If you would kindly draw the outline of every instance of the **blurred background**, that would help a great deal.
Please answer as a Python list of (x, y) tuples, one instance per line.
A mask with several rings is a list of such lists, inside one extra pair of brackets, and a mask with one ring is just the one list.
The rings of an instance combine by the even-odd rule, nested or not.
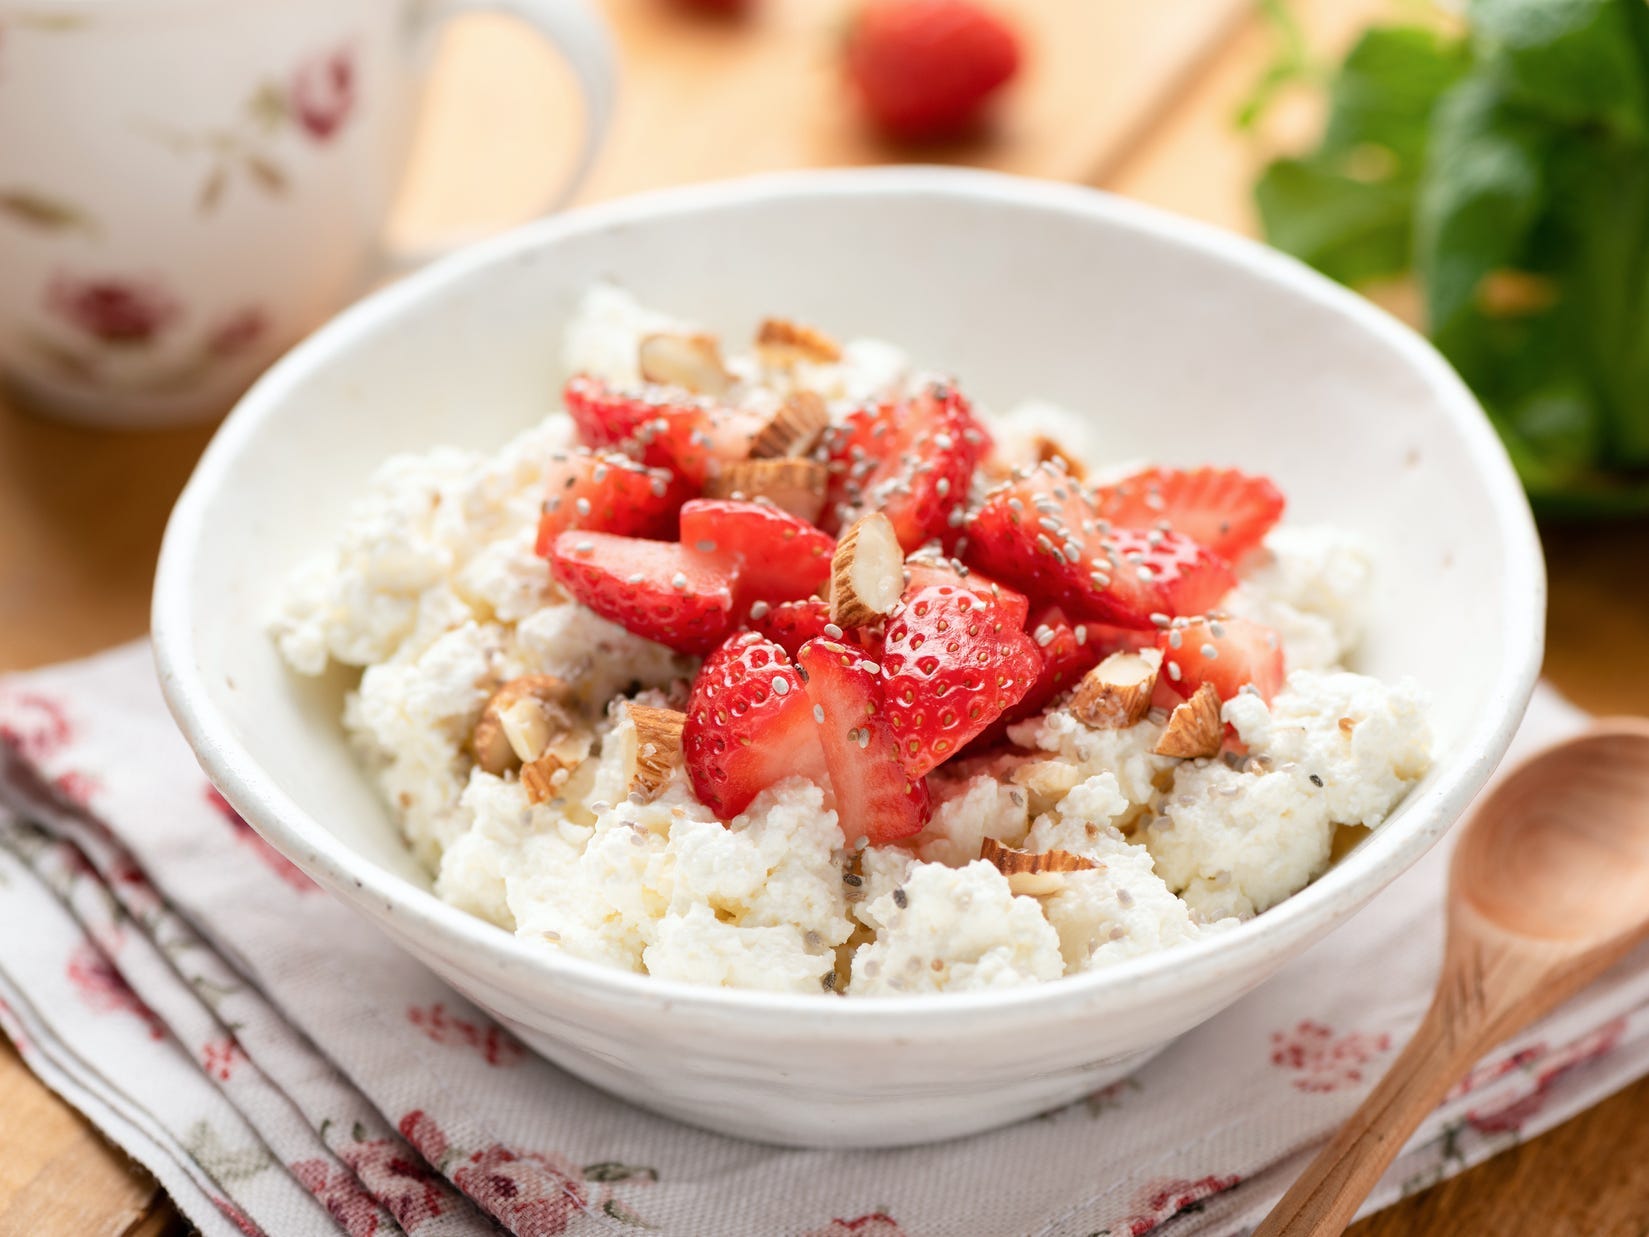
[[(611, 132), (575, 202), (771, 169), (910, 161), (964, 164), (1095, 186), (1276, 244), (1361, 290), (1435, 340), (1488, 406), (1541, 515), (1552, 581), (1547, 674), (1582, 705), (1599, 712), (1642, 712), (1649, 671), (1649, 81), (1649, 10), (1641, 0), (1479, 0), (1442, 7), (1414, 0), (599, 0), (622, 69)], [(184, 429), (88, 429), (26, 410), (20, 399), (0, 393), (0, 671), (76, 656), (142, 634), (163, 521), (224, 406)], [(496, 231), (535, 215), (566, 177), (577, 139), (578, 91), (572, 72), (519, 20), (477, 14), (449, 23), (434, 50), (410, 164), (388, 228), (394, 245), (414, 251)], [(1636, 1116), (1649, 1094), (1642, 1083), (1528, 1150), (1499, 1158), (1432, 1193), (1543, 1205), (1558, 1174), (1571, 1209), (1631, 1185), (1622, 1165), (1649, 1163), (1649, 1140)], [(345, 121), (358, 82), (341, 59), (252, 102), (272, 130), (290, 110), (316, 143)], [(62, 1156), (63, 1180), (127, 1182), (124, 1166), (96, 1159), (82, 1127), (30, 1091), (32, 1156)], [(71, 8), (0, 0), (0, 93), (29, 70), (20, 48), (41, 31), (67, 35)], [(23, 237), (81, 226), (77, 215), (0, 177), (0, 227)], [(60, 305), (106, 341), (128, 346), (143, 332), (119, 290), (91, 287)], [(1358, 1232), (1415, 1232), (1424, 1201), (1386, 1212)], [(142, 1232), (168, 1231), (146, 1208), (153, 1186), (121, 1185)], [(0, 1056), (0, 1110), (17, 1101), (30, 1080)], [(18, 1146), (6, 1148), (16, 1182), (30, 1180)], [(26, 122), (51, 141), (53, 118), (36, 112)], [(272, 191), (269, 167), (251, 175)]]
[[(1649, 58), (1639, 0), (1481, 1), (1467, 13), (1414, 0), (908, 0), (867, 7), (861, 0), (602, 0), (622, 67), (612, 131), (577, 201), (778, 168), (902, 161), (961, 163), (1095, 185), (1228, 229), (1268, 237), (1433, 333), (1489, 406), (1534, 494), (1547, 533), (1554, 582), (1552, 674), (1595, 709), (1636, 709), (1639, 676), (1569, 650), (1636, 647), (1631, 621), (1649, 612), (1649, 585), (1621, 566), (1649, 555), (1643, 512), (1649, 500)], [(12, 399), (0, 405), (0, 668), (20, 667), (97, 648), (144, 631), (150, 574), (164, 518), (211, 427), (139, 433), (82, 430), (28, 415)], [(396, 244), (414, 248), (494, 231), (534, 215), (566, 175), (577, 126), (577, 89), (563, 61), (516, 19), (478, 14), (448, 24), (433, 57), (420, 126), (389, 232)], [(10, 201), (0, 194), (0, 228), (39, 226)]]

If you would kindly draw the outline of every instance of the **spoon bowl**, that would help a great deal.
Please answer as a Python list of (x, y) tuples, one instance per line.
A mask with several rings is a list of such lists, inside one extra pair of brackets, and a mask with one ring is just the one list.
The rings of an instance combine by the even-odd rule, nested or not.
[(1342, 1232), (1421, 1120), (1436, 1107), (1460, 1076), (1491, 1047), (1557, 1007), (1649, 934), (1649, 721), (1615, 718), (1541, 752), (1508, 774), (1474, 809), (1462, 830), (1450, 867), (1447, 948), (1432, 1005), (1410, 1042), (1386, 1075), (1255, 1232), (1254, 1237), (1328, 1237)]
[(1506, 776), (1479, 804), (1463, 828), (1451, 868), (1451, 902), (1460, 909), (1468, 908), (1511, 935), (1557, 941), (1604, 941), (1642, 928), (1649, 911), (1649, 723), (1624, 720), (1604, 723), (1533, 758)]

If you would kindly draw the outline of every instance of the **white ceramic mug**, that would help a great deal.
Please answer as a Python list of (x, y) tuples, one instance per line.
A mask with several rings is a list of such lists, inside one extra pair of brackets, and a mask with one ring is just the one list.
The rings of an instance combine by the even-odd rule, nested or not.
[(382, 265), (381, 235), (408, 158), (422, 78), (441, 22), (459, 13), (491, 9), (516, 15), (557, 46), (575, 71), (586, 102), (584, 136), (562, 201), (586, 172), (606, 128), (614, 77), (605, 27), (583, 0), (0, 0), (0, 374), (28, 403), (71, 420), (136, 427), (217, 415), (272, 358), (353, 296)]

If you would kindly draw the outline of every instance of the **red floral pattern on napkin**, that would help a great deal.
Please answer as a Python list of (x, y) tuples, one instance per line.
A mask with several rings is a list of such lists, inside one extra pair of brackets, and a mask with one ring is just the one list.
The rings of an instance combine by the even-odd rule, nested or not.
[(1527, 1094), (1508, 1103), (1486, 1109), (1475, 1109), (1467, 1113), (1466, 1120), (1478, 1132), (1484, 1134), (1521, 1134), (1523, 1127), (1543, 1110), (1554, 1087), (1570, 1072), (1607, 1056), (1616, 1048), (1626, 1030), (1626, 1018), (1617, 1018), (1578, 1040), (1548, 1054), (1541, 1045), (1517, 1054), (1535, 1070), (1534, 1087)]
[(1140, 1209), (1126, 1221), (1124, 1231), (1131, 1237), (1139, 1237), (1154, 1230), (1163, 1222), (1193, 1210), (1208, 1198), (1238, 1185), (1242, 1179), (1235, 1175), (1209, 1175), (1196, 1180), (1166, 1179), (1154, 1181), (1137, 1192), (1135, 1205)]
[(300, 892), (318, 892), (319, 888), (303, 871), (262, 838), (222, 795), (216, 788), (208, 784), (205, 788), (205, 797), (234, 831), (236, 838), (253, 852), (264, 865), (290, 887)]
[(67, 977), (77, 990), (86, 1007), (98, 1013), (127, 1013), (143, 1021), (151, 1038), (162, 1039), (166, 1034), (164, 1024), (143, 1002), (100, 949), (89, 940), (74, 950), (67, 967)]
[(1391, 1037), (1384, 1033), (1367, 1034), (1362, 1032), (1336, 1033), (1331, 1027), (1313, 1020), (1302, 1020), (1290, 1029), (1272, 1033), (1270, 1062), (1274, 1065), (1297, 1074), (1291, 1083), (1297, 1090), (1324, 1093), (1337, 1091), (1364, 1082), (1366, 1067), (1390, 1051)]
[(873, 1212), (850, 1219), (834, 1219), (828, 1225), (808, 1231), (803, 1237), (905, 1237), (905, 1232), (893, 1217), (883, 1212)]
[(526, 1055), (526, 1050), (514, 1037), (493, 1023), (466, 1019), (449, 1012), (444, 1004), (438, 1003), (427, 1006), (414, 1006), (407, 1010), (407, 1020), (434, 1042), (445, 1045), (462, 1045), (473, 1049), (489, 1066), (506, 1067), (518, 1064)]
[(357, 1143), (340, 1151), (340, 1156), (371, 1194), (382, 1202), (399, 1223), (410, 1232), (445, 1213), (444, 1195), (436, 1182), (435, 1175), (425, 1163), (409, 1153), (404, 1143), (389, 1139), (376, 1139)]
[(292, 1164), (290, 1170), (295, 1178), (321, 1202), (349, 1237), (374, 1237), (378, 1230), (376, 1208), (372, 1199), (361, 1187), (353, 1174), (345, 1170), (337, 1170), (321, 1160), (310, 1160)]

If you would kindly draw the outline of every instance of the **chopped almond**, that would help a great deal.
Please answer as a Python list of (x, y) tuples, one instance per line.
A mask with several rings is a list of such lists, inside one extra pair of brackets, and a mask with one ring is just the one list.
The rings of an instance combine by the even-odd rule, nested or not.
[(811, 450), (829, 423), (828, 410), (822, 398), (812, 391), (799, 390), (791, 393), (754, 437), (751, 450), (752, 459), (777, 458), (804, 455)]
[(880, 512), (870, 512), (849, 527), (838, 542), (832, 562), (830, 601), (831, 620), (843, 629), (865, 626), (881, 619), (899, 602), (904, 582), (904, 556), (896, 531), (888, 517)]
[(650, 799), (656, 795), (670, 779), (673, 770), (682, 763), (682, 731), (686, 719), (684, 713), (678, 711), (631, 704), (628, 712), (636, 728), (637, 740), (636, 762), (629, 789)]
[(1076, 689), (1070, 705), (1070, 712), (1084, 723), (1096, 729), (1126, 729), (1142, 719), (1149, 710), (1161, 660), (1160, 651), (1149, 649), (1138, 651), (1121, 651), (1110, 655), (1087, 673)]
[(777, 506), (810, 523), (815, 522), (823, 508), (828, 478), (828, 466), (813, 460), (785, 458), (781, 459), (751, 459), (723, 463), (716, 474), (707, 480), (704, 492), (707, 497), (740, 499), (749, 501), (765, 497)]
[(718, 341), (714, 335), (702, 333), (687, 334), (653, 333), (643, 337), (639, 346), (639, 366), (642, 377), (648, 382), (681, 387), (702, 395), (719, 396), (725, 393), (735, 380), (723, 362)]
[(842, 353), (836, 341), (816, 328), (786, 319), (768, 318), (759, 325), (756, 340), (756, 349), (764, 365), (770, 368), (787, 369), (799, 362), (826, 364), (840, 361)]
[(593, 735), (586, 729), (568, 730), (555, 737), (539, 758), (521, 765), (520, 780), (531, 803), (540, 804), (553, 798), (576, 770), (589, 756), (593, 746)]
[(1056, 462), (1071, 476), (1080, 481), (1086, 477), (1086, 468), (1079, 459), (1067, 451), (1056, 441), (1045, 436), (1037, 436), (1032, 444), (1036, 454), (1037, 461), (1041, 463)]
[(1212, 684), (1202, 683), (1191, 698), (1177, 705), (1168, 719), (1167, 727), (1154, 749), (1155, 754), (1189, 759), (1217, 755), (1222, 747), (1224, 734), (1219, 693)]
[(989, 836), (982, 840), (980, 858), (990, 863), (1006, 876), (1013, 893), (1031, 896), (1040, 896), (1059, 891), (1062, 885), (1062, 874), (1075, 871), (1097, 869), (1099, 865), (1095, 861), (1071, 852), (1056, 849), (1036, 852), (1009, 847)]
[(471, 750), (478, 765), (489, 774), (500, 775), (540, 756), (551, 740), (551, 723), (567, 718), (559, 706), (567, 699), (568, 690), (562, 679), (547, 675), (527, 675), (511, 680), (500, 687), (487, 703), (472, 735)]

